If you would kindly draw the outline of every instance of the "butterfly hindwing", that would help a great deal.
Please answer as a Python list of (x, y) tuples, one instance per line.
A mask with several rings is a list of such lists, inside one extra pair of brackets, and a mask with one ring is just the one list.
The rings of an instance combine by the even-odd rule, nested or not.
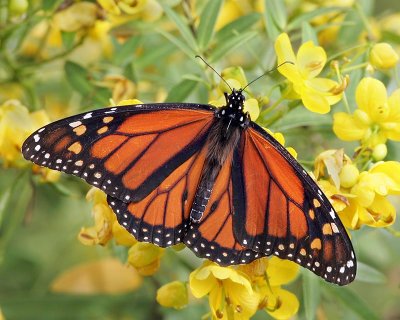
[(223, 266), (230, 265), (248, 263), (260, 257), (264, 256), (264, 254), (248, 249), (241, 244), (236, 238), (233, 232), (234, 214), (233, 198), (235, 185), (232, 180), (232, 171), (235, 170), (232, 160), (232, 154), (224, 164), (215, 181), (208, 204), (202, 217), (200, 223), (191, 222), (190, 226), (184, 239), (184, 243), (198, 256), (204, 258), (214, 261)]
[(253, 122), (251, 127), (243, 133), (241, 143), (241, 157), (236, 157), (235, 162), (241, 168), (233, 172), (235, 208), (234, 228), (236, 237), (243, 246), (260, 253), (268, 255), (274, 254), (282, 258), (291, 260), (309, 269), (329, 281), (342, 285), (350, 282), (355, 278), (356, 263), (352, 246), (345, 229), (328, 200), (313, 180), (289, 153), (275, 139)]
[(176, 169), (156, 188), (147, 196), (143, 199), (137, 202), (131, 202), (127, 203), (115, 198), (108, 196), (107, 201), (115, 213), (120, 224), (133, 234), (137, 240), (145, 242), (150, 242), (162, 247), (166, 247), (174, 245), (181, 242), (189, 224), (189, 218), (191, 206), (195, 195), (205, 160), (206, 152), (206, 145), (201, 150), (197, 152)]
[(57, 121), (38, 130), (27, 139), (22, 148), (25, 158), (37, 164), (79, 176), (91, 184), (101, 189), (108, 194), (123, 201), (140, 200), (144, 198), (178, 167), (204, 146), (213, 118), (213, 107), (205, 105), (185, 104), (145, 104), (110, 108), (93, 111)]

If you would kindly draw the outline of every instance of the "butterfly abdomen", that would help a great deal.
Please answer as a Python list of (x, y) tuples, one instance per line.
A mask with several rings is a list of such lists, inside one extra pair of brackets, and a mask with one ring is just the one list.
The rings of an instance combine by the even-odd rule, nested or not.
[(239, 141), (242, 129), (237, 126), (233, 126), (227, 127), (226, 121), (223, 119), (216, 119), (216, 123), (210, 131), (208, 138), (208, 147), (206, 159), (202, 172), (202, 176), (198, 185), (195, 197), (192, 206), (190, 214), (191, 221), (199, 223), (208, 205), (215, 181), (222, 167), (226, 161), (232, 161), (231, 157), (233, 149), (235, 148)]

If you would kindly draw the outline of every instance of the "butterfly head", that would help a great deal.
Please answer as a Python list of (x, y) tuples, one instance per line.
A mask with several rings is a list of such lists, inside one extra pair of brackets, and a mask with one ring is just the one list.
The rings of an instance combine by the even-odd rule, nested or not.
[(233, 89), (230, 94), (225, 93), (226, 105), (218, 110), (217, 115), (220, 118), (224, 119), (237, 125), (243, 128), (245, 128), (249, 125), (250, 121), (250, 117), (248, 113), (244, 113), (244, 105), (245, 97), (242, 92), (243, 92), (241, 88), (240, 90)]

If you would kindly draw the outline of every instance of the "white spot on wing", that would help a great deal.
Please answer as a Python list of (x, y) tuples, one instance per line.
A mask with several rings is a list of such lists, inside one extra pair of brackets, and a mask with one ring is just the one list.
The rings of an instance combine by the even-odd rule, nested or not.
[(69, 125), (73, 128), (80, 126), (82, 123), (81, 121), (77, 121), (69, 123)]

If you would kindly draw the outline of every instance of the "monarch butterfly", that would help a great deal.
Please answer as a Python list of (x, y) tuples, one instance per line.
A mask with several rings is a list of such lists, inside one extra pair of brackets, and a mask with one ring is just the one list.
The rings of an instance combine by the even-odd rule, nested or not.
[(251, 120), (249, 114), (243, 112), (244, 100), (243, 89), (234, 90), (229, 94), (225, 93), (226, 105), (220, 109), (210, 105), (183, 103), (144, 104), (102, 109), (77, 115), (54, 122), (34, 132), (23, 144), (22, 151), (25, 158), (37, 164), (78, 176), (107, 193), (107, 200), (122, 225), (139, 241), (150, 242), (162, 247), (167, 247), (183, 242), (198, 256), (209, 259), (223, 266), (248, 263), (260, 257), (273, 255), (294, 261), (330, 282), (343, 286), (354, 280), (356, 272), (356, 260), (352, 246), (346, 231), (327, 198), (314, 181), (294, 158), (272, 136)]

